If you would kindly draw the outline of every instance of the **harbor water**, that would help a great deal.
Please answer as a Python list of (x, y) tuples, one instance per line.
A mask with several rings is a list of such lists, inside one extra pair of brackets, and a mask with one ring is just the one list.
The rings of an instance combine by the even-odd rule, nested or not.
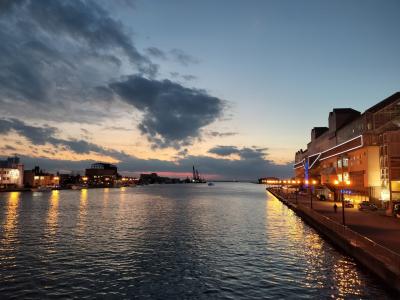
[(380, 281), (357, 264), (353, 259), (336, 249), (273, 196), (267, 193), (262, 185), (239, 183), (217, 183), (213, 186), (202, 184), (152, 185), (133, 188), (67, 190), (44, 193), (0, 193), (0, 298), (84, 298), (193, 299), (327, 299), (392, 299)]

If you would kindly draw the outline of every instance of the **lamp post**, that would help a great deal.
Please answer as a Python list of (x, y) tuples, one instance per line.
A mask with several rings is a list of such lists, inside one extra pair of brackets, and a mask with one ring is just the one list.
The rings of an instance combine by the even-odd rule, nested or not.
[(315, 186), (317, 182), (316, 180), (312, 180), (309, 182), (310, 196), (310, 206), (312, 210), (313, 208), (313, 199), (312, 195), (313, 197), (312, 190), (313, 186)]
[(335, 180), (334, 183), (339, 189), (341, 199), (340, 199), (342, 203), (342, 223), (344, 227), (345, 225), (345, 209), (343, 193), (341, 189), (347, 186), (350, 186), (351, 182), (348, 180), (345, 181), (345, 182), (337, 180)]

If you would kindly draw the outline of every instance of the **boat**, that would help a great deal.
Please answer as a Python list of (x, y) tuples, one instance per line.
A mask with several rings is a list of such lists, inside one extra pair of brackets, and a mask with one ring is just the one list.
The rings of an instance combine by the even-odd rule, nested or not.
[(40, 187), (32, 188), (31, 191), (34, 192), (51, 192), (52, 190), (52, 188), (50, 187), (42, 186), (38, 186)]
[(81, 190), (83, 187), (80, 185), (72, 185), (71, 188), (73, 190)]
[(212, 182), (208, 182), (208, 186), (214, 186), (214, 183)]

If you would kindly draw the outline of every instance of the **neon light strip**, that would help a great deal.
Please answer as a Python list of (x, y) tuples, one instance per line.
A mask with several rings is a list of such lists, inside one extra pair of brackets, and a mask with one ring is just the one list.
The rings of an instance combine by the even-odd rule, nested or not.
[[(357, 137), (347, 141), (348, 142), (344, 142), (346, 143), (351, 141), (357, 138), (361, 137), (361, 145), (354, 147), (350, 149), (345, 150), (341, 152), (331, 155), (322, 159), (319, 160), (321, 161), (335, 156), (354, 150), (360, 148), (364, 146), (363, 140), (363, 136), (361, 135)], [(343, 143), (339, 145), (338, 146), (345, 144)], [(322, 152), (323, 153), (328, 151), (329, 150)], [(333, 149), (336, 147), (332, 148)]]
[[(296, 168), (304, 167), (304, 164), (305, 160), (303, 157), (303, 160), (295, 164), (294, 163), (293, 169), (298, 169)], [(303, 165), (295, 167), (297, 166), (295, 165), (301, 164), (299, 163), (303, 163)]]
[[(341, 143), (342, 144), (337, 145), (326, 150), (312, 155), (308, 157), (312, 157), (316, 155), (320, 155), (319, 156), (313, 163), (309, 168), (309, 169), (312, 168), (312, 167), (323, 153), (325, 153), (329, 151), (345, 144), (361, 137), (361, 145), (347, 150), (341, 152), (324, 158), (319, 160), (321, 160), (321, 161), (332, 157), (338, 155), (343, 154), (343, 153), (357, 149), (363, 146), (364, 145), (363, 140), (363, 135), (359, 135), (359, 136), (353, 138)], [(301, 166), (295, 167), (296, 163), (293, 168), (295, 169), (298, 168), (302, 167), (305, 165)], [(303, 163), (304, 163), (305, 159), (304, 159), (300, 162), (296, 164)]]
[[(309, 165), (309, 169), (311, 169), (313, 166), (318, 160), (322, 153), (318, 153), (318, 156), (311, 165), (310, 167)], [(314, 156), (317, 154), (313, 155)]]

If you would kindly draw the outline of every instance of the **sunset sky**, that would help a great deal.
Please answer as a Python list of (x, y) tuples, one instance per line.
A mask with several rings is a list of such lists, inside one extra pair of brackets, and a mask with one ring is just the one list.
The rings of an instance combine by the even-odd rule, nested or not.
[(2, 0), (0, 8), (0, 157), (19, 154), (28, 169), (37, 164), (50, 171), (82, 170), (94, 161), (115, 162), (122, 173), (158, 172), (172, 176), (185, 177), (195, 164), (203, 175), (211, 179), (255, 179), (262, 176), (291, 176), (295, 151), (306, 146), (312, 126), (326, 126), (328, 114), (334, 107), (350, 107), (362, 111), (389, 96), (400, 89), (400, 27), (398, 23), (399, 1), (133, 1), (126, 0), (112, 1), (54, 1)]

